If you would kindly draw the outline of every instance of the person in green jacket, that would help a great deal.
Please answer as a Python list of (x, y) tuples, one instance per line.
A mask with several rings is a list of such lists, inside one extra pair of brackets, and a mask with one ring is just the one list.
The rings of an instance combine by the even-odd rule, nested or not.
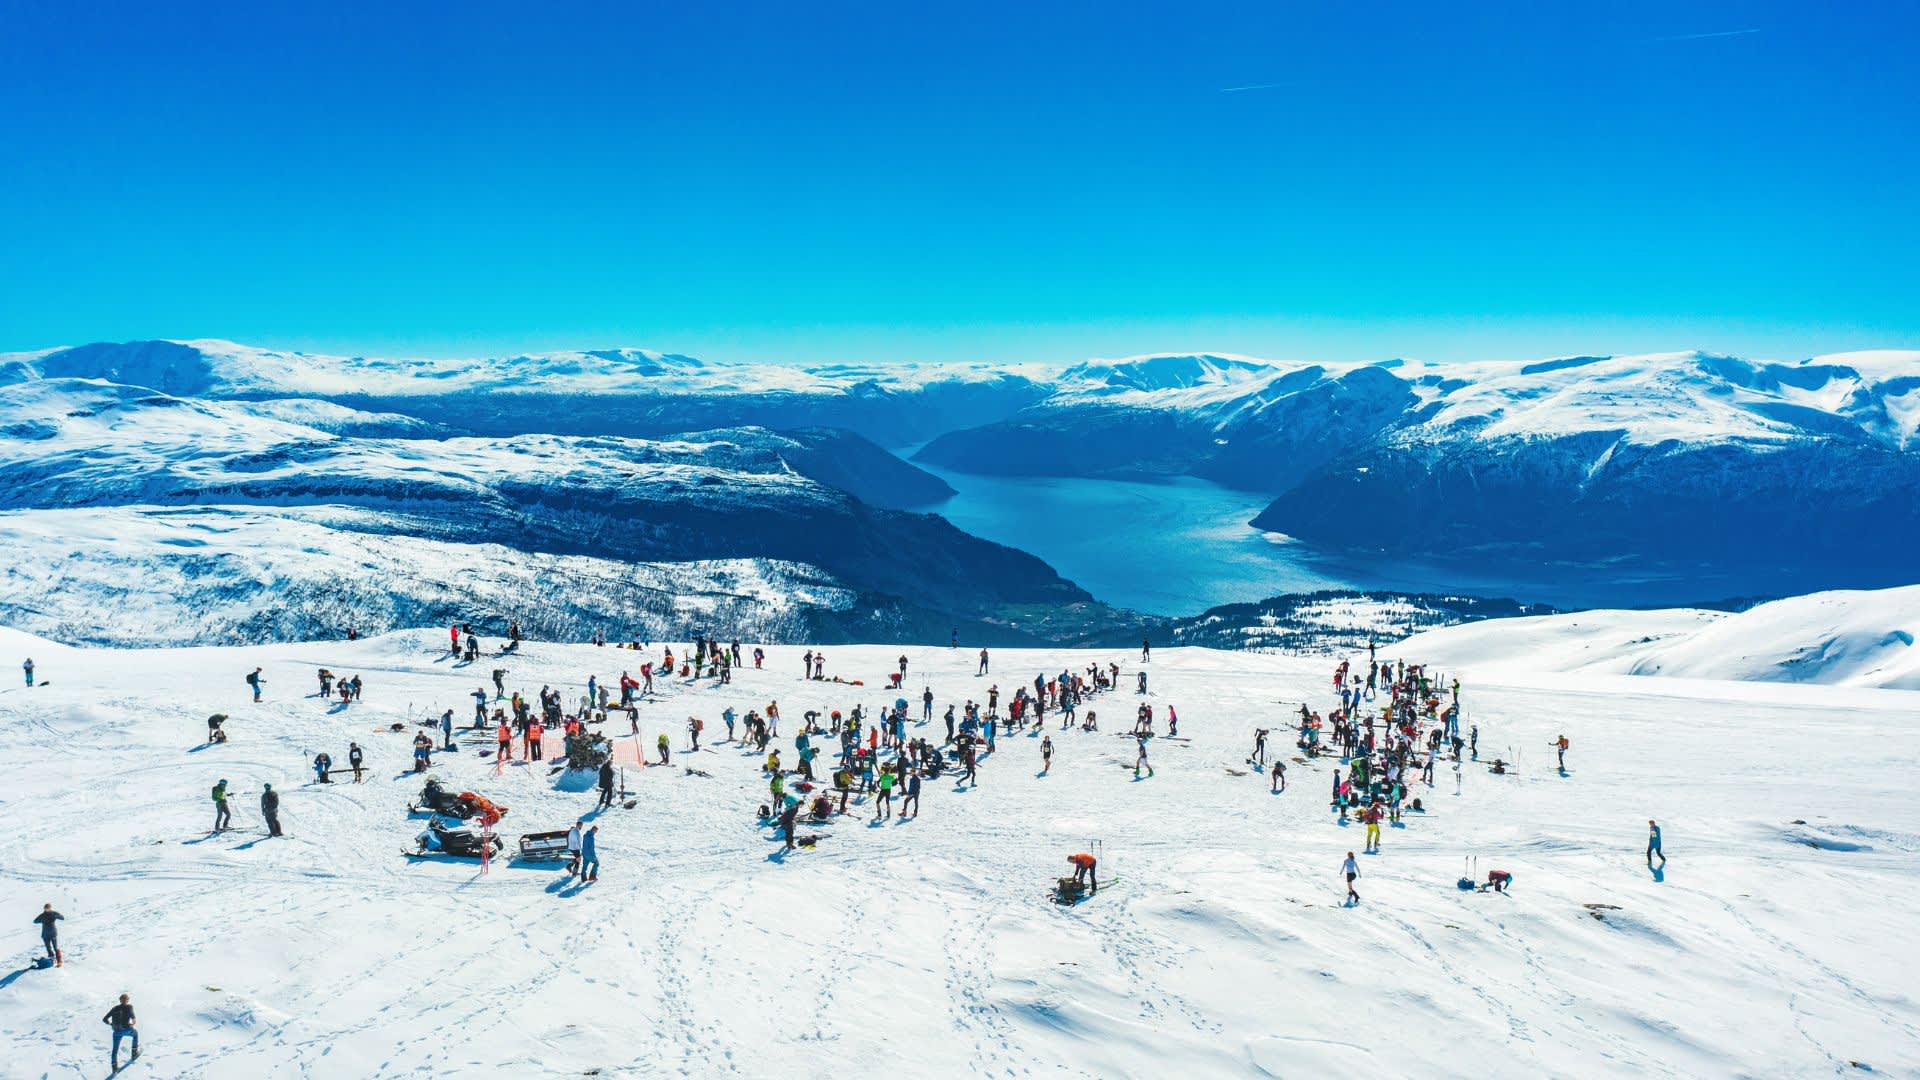
[(214, 832), (226, 831), (231, 825), (231, 811), (227, 801), (228, 783), (227, 779), (222, 779), (213, 787), (211, 796), (216, 808), (216, 815)]
[(882, 771), (879, 777), (879, 792), (876, 802), (876, 821), (890, 817), (892, 809), (891, 794), (896, 781), (895, 773), (890, 769)]

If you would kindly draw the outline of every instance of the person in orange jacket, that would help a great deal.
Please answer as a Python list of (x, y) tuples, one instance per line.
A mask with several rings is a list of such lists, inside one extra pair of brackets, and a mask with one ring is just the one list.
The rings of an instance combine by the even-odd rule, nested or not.
[(526, 760), (537, 761), (542, 759), (542, 741), (544, 734), (544, 726), (539, 720), (535, 720), (529, 724), (526, 733)]
[(502, 721), (497, 730), (497, 762), (511, 761), (512, 730), (506, 722)]
[(1086, 853), (1076, 853), (1067, 858), (1074, 867), (1073, 881), (1087, 885), (1090, 893), (1097, 893), (1097, 861), (1094, 856)]

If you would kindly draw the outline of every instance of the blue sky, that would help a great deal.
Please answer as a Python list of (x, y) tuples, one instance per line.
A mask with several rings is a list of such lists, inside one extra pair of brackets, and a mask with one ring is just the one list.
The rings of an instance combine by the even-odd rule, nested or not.
[(1204, 348), (1284, 358), (1472, 357), (1702, 347), (1784, 358), (1859, 347), (1920, 345), (1920, 66), (1911, 61), (1920, 21), (1914, 4), (1067, 4), (463, 5), (62, 4), (0, 0), (0, 350), (151, 336), (211, 336), (302, 349), (440, 355), (624, 344), (759, 360), (1043, 359)]

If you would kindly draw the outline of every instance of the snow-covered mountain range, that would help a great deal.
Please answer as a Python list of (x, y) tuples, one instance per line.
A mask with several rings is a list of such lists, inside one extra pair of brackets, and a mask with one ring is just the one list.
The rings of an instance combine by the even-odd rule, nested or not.
[[(1345, 557), (1508, 560), (1579, 569), (1599, 562), (1750, 568), (1748, 593), (1909, 584), (1920, 577), (1909, 539), (1920, 526), (1920, 352), (1848, 353), (1783, 365), (1697, 352), (1462, 364), (1305, 364), (1218, 355), (1162, 355), (1070, 365), (748, 365), (624, 348), (453, 362), (320, 356), (211, 341), (144, 341), (0, 355), (0, 510), (204, 508), (300, 516), (304, 528), (510, 549), (530, 555), (668, 565), (762, 559), (859, 597), (812, 634), (910, 632), (937, 639), (963, 623), (990, 638), (1075, 640), (1125, 620), (1028, 555), (979, 540), (916, 510), (952, 493), (944, 481), (883, 449), (919, 446), (915, 460), (961, 472), (1067, 477), (1194, 476), (1272, 497), (1250, 525)], [(705, 593), (703, 572), (689, 571), (688, 592)]]

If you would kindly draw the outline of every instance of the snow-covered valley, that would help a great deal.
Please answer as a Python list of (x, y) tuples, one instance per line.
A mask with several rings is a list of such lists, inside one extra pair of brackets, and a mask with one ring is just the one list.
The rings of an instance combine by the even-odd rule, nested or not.
[[(802, 680), (800, 645), (777, 646), (729, 685), (670, 679), (640, 708), (637, 737), (619, 712), (608, 722), (635, 806), (591, 814), (593, 791), (566, 791), (542, 765), (495, 766), (489, 740), (456, 730), (459, 752), (435, 754), (432, 774), (508, 806), (503, 835), (595, 823), (604, 874), (584, 888), (553, 866), (401, 856), (424, 821), (406, 811), (421, 782), (407, 767), (416, 725), (451, 708), (463, 722), (497, 666), (510, 693), (608, 683), (660, 653), (531, 642), (510, 658), (455, 664), (438, 629), (346, 642), (126, 651), (79, 649), (0, 631), (0, 656), (17, 680), (0, 694), (0, 757), (8, 766), (0, 907), (15, 914), (16, 963), (0, 981), (10, 1076), (104, 1076), (106, 1006), (131, 992), (146, 1052), (137, 1067), (156, 1077), (713, 1076), (907, 1070), (923, 1075), (1081, 1076), (1542, 1075), (1711, 1076), (1920, 1075), (1920, 994), (1908, 912), (1920, 899), (1920, 803), (1911, 793), (1920, 692), (1635, 676), (1523, 664), (1516, 648), (1461, 636), (1535, 624), (1510, 619), (1416, 637), (1381, 654), (1402, 661), (1437, 656), (1440, 685), (1457, 676), (1480, 758), (1411, 790), (1425, 805), (1360, 860), (1359, 905), (1344, 906), (1340, 861), (1363, 840), (1327, 803), (1336, 757), (1301, 758), (1287, 729), (1301, 704), (1332, 706), (1331, 661), (1195, 649), (994, 650), (986, 677), (971, 649), (829, 646), (825, 674), (865, 685)], [(804, 712), (911, 700), (907, 736), (942, 740), (944, 708), (1067, 669), (1119, 664), (1120, 690), (1092, 697), (1101, 731), (1047, 729), (1057, 751), (1045, 776), (1037, 735), (1002, 731), (974, 786), (928, 780), (920, 814), (873, 824), (874, 802), (860, 797), (791, 856), (753, 813), (768, 797), (758, 755), (727, 741), (720, 713), (779, 706), (784, 753)], [(1075, 908), (1048, 903), (1046, 889), (1097, 841), (1103, 888)], [(1153, 740), (1151, 777), (1134, 780), (1133, 712), (1144, 699), (1191, 741)], [(27, 920), (45, 902), (61, 910), (65, 967), (20, 970), (37, 947)], [(344, 762), (350, 740), (367, 750), (365, 782), (314, 783), (313, 753)], [(1289, 765), (1282, 795), (1246, 759), (1258, 726)], [(237, 831), (210, 836), (209, 787), (224, 777), (238, 794)], [(1506, 894), (1456, 890), (1467, 857), (1515, 875)], [(315, 696), (317, 669), (364, 677), (364, 698), (351, 706)], [(285, 838), (266, 838), (254, 800), (265, 783), (281, 791)], [(1648, 818), (1661, 821), (1670, 862), (1659, 876), (1642, 864)], [(1622, 613), (1616, 635), (1670, 631), (1675, 615)], [(231, 742), (205, 746), (205, 717), (225, 712)], [(903, 695), (879, 687), (903, 651), (910, 665)], [(672, 764), (634, 765), (667, 732)], [(242, 676), (264, 667), (264, 701), (252, 705)], [(43, 686), (20, 686), (17, 664), (30, 654)], [(687, 747), (688, 716), (706, 721), (701, 751)], [(920, 725), (921, 686), (934, 692), (936, 720)], [(1547, 744), (1570, 737), (1565, 776)]]

